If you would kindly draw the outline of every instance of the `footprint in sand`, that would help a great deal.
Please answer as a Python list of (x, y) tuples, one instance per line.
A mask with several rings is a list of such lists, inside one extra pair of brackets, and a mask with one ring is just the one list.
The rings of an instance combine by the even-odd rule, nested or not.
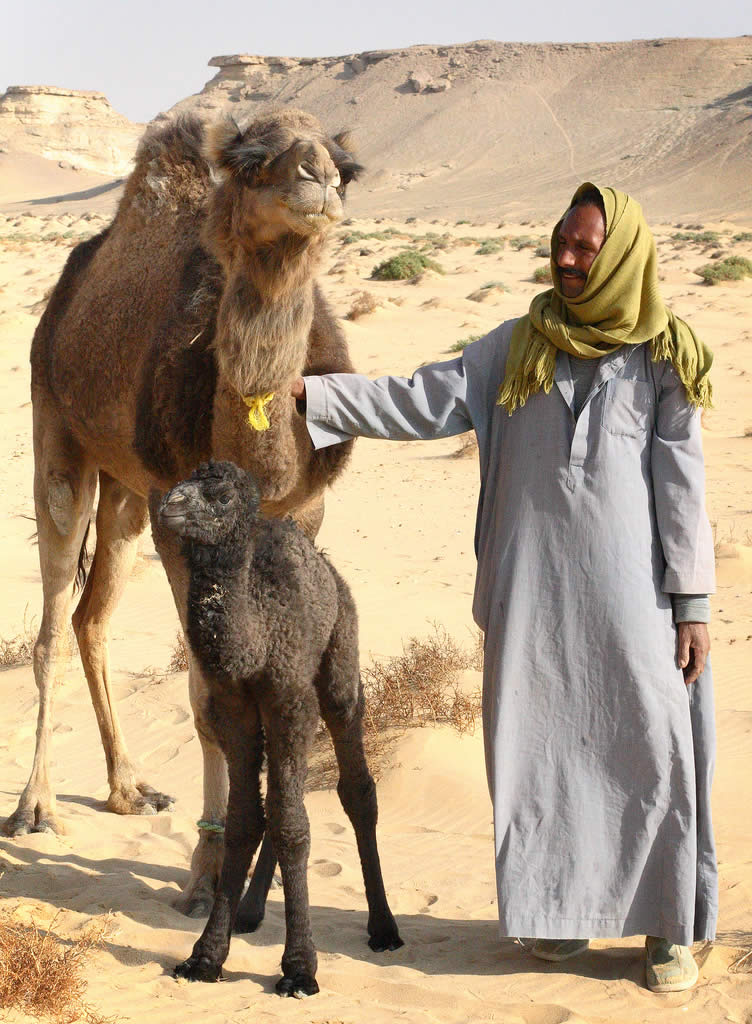
[(342, 866), (338, 863), (321, 859), (313, 862), (312, 870), (321, 877), (333, 877), (342, 873)]
[(332, 822), (324, 824), (325, 826), (333, 835), (340, 835), (346, 831), (345, 827), (338, 823)]

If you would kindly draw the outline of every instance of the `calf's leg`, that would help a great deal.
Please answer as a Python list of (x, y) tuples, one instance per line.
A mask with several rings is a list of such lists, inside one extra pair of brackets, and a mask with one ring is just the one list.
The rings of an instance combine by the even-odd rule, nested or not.
[(367, 929), (370, 949), (379, 952), (398, 949), (404, 944), (387, 901), (380, 863), (376, 834), (378, 812), (375, 784), (367, 766), (363, 742), (363, 724), (364, 698), (359, 671), (356, 611), (347, 587), (337, 575), (340, 612), (316, 680), (316, 686), (322, 716), (331, 734), (340, 773), (337, 789), (342, 805), (354, 829), (362, 869), (369, 912)]
[(227, 760), (230, 787), (225, 830), (224, 857), (218, 886), (208, 921), (189, 958), (174, 969), (174, 975), (192, 980), (217, 981), (221, 976), (221, 968), (228, 954), (233, 923), (251, 860), (264, 832), (264, 815), (259, 782), (263, 750), (263, 737), (256, 708), (247, 704), (247, 699), (221, 699), (214, 697), (211, 702), (211, 715), (216, 733)]

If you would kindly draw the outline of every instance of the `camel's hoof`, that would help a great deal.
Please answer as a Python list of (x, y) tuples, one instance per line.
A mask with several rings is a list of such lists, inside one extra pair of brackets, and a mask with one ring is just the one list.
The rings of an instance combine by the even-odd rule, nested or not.
[(32, 833), (46, 832), (56, 834), (64, 834), (64, 830), (61, 824), (54, 815), (48, 814), (39, 817), (34, 811), (23, 811), (18, 809), (3, 823), (2, 833), (10, 837), (16, 837)]
[(171, 796), (159, 792), (144, 784), (139, 784), (137, 788), (126, 790), (119, 790), (111, 792), (106, 805), (108, 810), (116, 814), (150, 816), (163, 811), (172, 809), (175, 801)]
[(221, 966), (206, 957), (201, 956), (197, 957), (191, 956), (185, 961), (177, 965), (173, 971), (173, 977), (177, 979), (182, 978), (192, 981), (213, 982), (219, 981), (222, 976)]
[(137, 788), (145, 802), (152, 807), (155, 812), (170, 811), (174, 808), (175, 802), (175, 798), (169, 795), (157, 791), (147, 784), (138, 784)]
[(400, 936), (395, 923), (388, 928), (376, 932), (368, 939), (368, 944), (372, 951), (379, 952), (393, 951), (402, 947), (404, 943)]
[(208, 894), (200, 892), (196, 892), (192, 894), (183, 893), (174, 900), (173, 907), (182, 914), (190, 918), (199, 918), (208, 916), (213, 905), (214, 898), (213, 894)]
[(317, 994), (319, 991), (319, 987), (314, 977), (306, 972), (299, 972), (292, 976), (284, 976), (276, 983), (275, 990), (281, 997), (292, 997), (300, 999)]

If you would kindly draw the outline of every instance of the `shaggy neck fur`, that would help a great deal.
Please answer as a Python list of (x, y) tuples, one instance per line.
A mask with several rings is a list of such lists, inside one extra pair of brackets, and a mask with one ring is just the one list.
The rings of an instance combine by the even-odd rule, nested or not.
[(304, 237), (288, 232), (272, 242), (259, 242), (252, 237), (233, 234), (231, 210), (223, 216), (219, 209), (209, 219), (205, 239), (223, 267), (226, 281), (219, 309), (214, 346), (220, 375), (243, 397), (282, 391), (293, 378), (301, 373), (305, 362), (314, 309), (313, 282), (325, 249), (325, 239), (320, 235)]
[(188, 605), (188, 639), (202, 665), (220, 680), (229, 681), (247, 678), (266, 660), (265, 644), (260, 623), (253, 620), (248, 591), (249, 572), (254, 549), (252, 531), (240, 528), (215, 546), (187, 540), (183, 550), (188, 562), (190, 573)]

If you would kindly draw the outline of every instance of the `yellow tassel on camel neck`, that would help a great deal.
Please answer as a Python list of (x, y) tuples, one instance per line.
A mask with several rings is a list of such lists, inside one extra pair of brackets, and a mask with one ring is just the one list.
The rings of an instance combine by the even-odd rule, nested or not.
[(250, 427), (258, 431), (264, 431), (269, 428), (270, 422), (265, 407), (270, 403), (274, 396), (274, 392), (270, 392), (264, 395), (250, 396), (242, 396), (244, 402), (249, 409), (248, 416), (248, 422)]

